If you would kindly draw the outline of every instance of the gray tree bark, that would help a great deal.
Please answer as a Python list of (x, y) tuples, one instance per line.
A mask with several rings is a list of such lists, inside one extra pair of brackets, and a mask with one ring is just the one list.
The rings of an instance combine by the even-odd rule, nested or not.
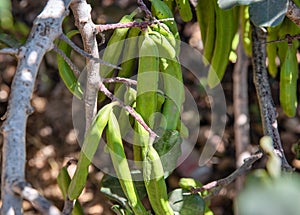
[(13, 191), (13, 183), (25, 180), (26, 146), (25, 138), (26, 136), (26, 125), (28, 115), (32, 113), (33, 109), (30, 102), (38, 69), (41, 62), (46, 52), (50, 51), (53, 47), (53, 41), (61, 35), (62, 31), (62, 22), (64, 18), (68, 13), (68, 8), (71, 0), (49, 0), (43, 11), (35, 20), (30, 34), (26, 44), (17, 50), (18, 66), (12, 84), (7, 114), (7, 118), (2, 128), (3, 136), (4, 136), (2, 158), (2, 173), (1, 192), (2, 206), (1, 215), (11, 214), (22, 215), (22, 197)]
[(261, 116), (262, 124), (264, 135), (270, 136), (272, 138), (274, 147), (281, 158), (282, 164), (283, 169), (288, 170), (292, 170), (292, 168), (287, 161), (285, 156), (280, 137), (278, 129), (277, 114), (275, 106), (272, 98), (271, 91), (268, 78), (268, 72), (266, 66), (266, 44), (267, 32), (263, 29), (256, 26), (252, 25), (252, 53), (253, 77), (253, 81), (255, 85)]
[[(75, 24), (79, 30), (81, 34), (83, 42), (85, 52), (89, 53), (95, 58), (99, 58), (98, 45), (96, 38), (96, 29), (95, 25), (92, 21), (91, 16), (91, 8), (89, 4), (87, 4), (86, 0), (73, 0), (71, 6), (75, 19)], [(101, 80), (99, 71), (100, 69), (100, 64), (89, 58), (86, 58), (87, 68), (87, 76), (85, 93), (84, 98), (85, 108), (86, 130), (88, 129), (96, 113), (97, 109), (97, 105), (98, 87)]]

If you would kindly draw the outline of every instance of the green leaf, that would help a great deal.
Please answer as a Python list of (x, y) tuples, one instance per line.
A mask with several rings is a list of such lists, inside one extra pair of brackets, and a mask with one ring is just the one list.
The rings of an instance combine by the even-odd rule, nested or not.
[[(58, 66), (59, 74), (69, 91), (79, 99), (83, 99), (83, 90), (73, 71), (67, 63), (63, 58), (63, 57), (58, 54), (57, 55), (57, 62)], [(60, 41), (58, 47), (59, 49), (63, 51), (68, 58), (70, 58), (71, 53), (72, 49), (65, 41)], [(80, 32), (76, 30), (75, 30), (68, 32), (67, 37), (70, 38)]]
[(200, 182), (192, 178), (181, 178), (179, 182), (179, 186), (184, 189), (191, 190), (191, 188), (201, 187), (203, 185)]
[(111, 102), (100, 109), (94, 119), (92, 123), (86, 133), (79, 157), (78, 163), (74, 175), (68, 188), (68, 195), (71, 200), (77, 199), (81, 193), (86, 183), (88, 172), (89, 165), (90, 165), (95, 154), (102, 136), (103, 131), (106, 126), (111, 112), (113, 108), (118, 102)]
[(176, 189), (169, 194), (169, 201), (170, 205), (174, 211), (175, 212), (177, 212), (182, 215), (203, 215), (205, 210), (205, 203), (203, 199), (197, 194), (190, 194), (190, 192), (186, 190), (182, 189)]
[(287, 11), (288, 7), (288, 1), (286, 0), (263, 0), (265, 1), (258, 2), (250, 5), (249, 8), (250, 18), (253, 23), (258, 26), (265, 27), (273, 27), (279, 25), (283, 20)]
[(246, 188), (249, 184), (249, 186), (253, 184), (264, 186), (272, 185), (271, 184), (271, 179), (269, 175), (265, 169), (259, 169), (252, 171), (248, 176), (247, 174), (246, 181)]
[(162, 135), (160, 131), (157, 132), (160, 137), (160, 138), (155, 140), (153, 146), (157, 152), (161, 159), (165, 174), (165, 177), (169, 175), (176, 167), (178, 158), (182, 155), (181, 148), (182, 139), (179, 132), (176, 130), (166, 130)]
[[(104, 175), (103, 179), (101, 181), (101, 186), (100, 191), (106, 195), (109, 198), (117, 202), (123, 206), (127, 205), (127, 200), (120, 183), (118, 179), (118, 178), (108, 175)], [(142, 199), (146, 196), (146, 190), (143, 181), (134, 181), (135, 186), (138, 194), (141, 200)], [(141, 177), (141, 172), (137, 171), (132, 171), (131, 174), (133, 178), (136, 178)]]
[[(57, 177), (57, 182), (60, 189), (62, 193), (64, 200), (66, 197), (68, 188), (71, 181), (71, 179), (67, 171), (67, 167), (63, 167), (59, 173)], [(78, 200), (76, 200), (72, 211), (72, 215), (83, 215), (84, 213), (82, 208)]]
[(12, 7), (11, 5), (11, 1), (7, 0), (1, 0), (0, 7), (0, 24), (1, 28), (8, 30), (13, 29), (14, 24), (13, 23), (13, 17), (11, 11)]

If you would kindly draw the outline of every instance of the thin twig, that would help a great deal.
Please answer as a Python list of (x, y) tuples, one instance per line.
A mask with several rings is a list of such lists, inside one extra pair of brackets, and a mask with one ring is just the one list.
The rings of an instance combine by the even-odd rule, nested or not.
[(74, 208), (75, 200), (71, 200), (67, 197), (64, 202), (64, 206), (62, 212), (63, 215), (68, 215), (72, 214), (73, 208)]
[(103, 59), (93, 57), (92, 55), (86, 52), (80, 48), (71, 40), (64, 34), (61, 34), (60, 39), (64, 40), (67, 43), (77, 52), (83, 56), (92, 60), (96, 62), (113, 68), (116, 69), (120, 70), (121, 68), (115, 65), (114, 65), (102, 60)]
[(144, 0), (137, 0), (137, 4), (138, 4), (140, 9), (145, 12), (146, 18), (151, 19), (149, 20), (153, 20), (154, 19), (152, 14), (151, 12), (147, 7), (143, 1)]
[(289, 43), (287, 44), (292, 44), (292, 41), (295, 40), (300, 39), (300, 34), (295, 35), (293, 36), (289, 34), (286, 34), (284, 38), (276, 40), (268, 41), (264, 42), (265, 44), (272, 43), (276, 43), (286, 41)]
[(103, 83), (124, 83), (128, 85), (137, 85), (137, 81), (135, 80), (130, 79), (121, 77), (116, 77), (114, 78), (107, 78), (103, 79)]
[(0, 50), (0, 54), (7, 54), (11, 55), (18, 56), (19, 50), (19, 48), (4, 48)]
[(104, 93), (107, 97), (113, 101), (117, 101), (120, 107), (124, 108), (132, 117), (134, 117), (137, 122), (144, 127), (144, 129), (148, 132), (150, 136), (150, 140), (152, 141), (153, 140), (157, 137), (159, 137), (144, 121), (140, 115), (130, 106), (126, 105), (123, 101), (116, 97), (109, 91), (103, 83), (99, 83), (99, 90)]
[(73, 72), (74, 72), (78, 75), (80, 75), (80, 71), (75, 64), (71, 61), (69, 57), (67, 57), (65, 53), (55, 45), (54, 44), (53, 50), (61, 56), (66, 62), (69, 66)]
[(12, 189), (15, 193), (19, 195), (23, 198), (29, 201), (33, 206), (36, 209), (42, 214), (49, 215), (60, 215), (62, 214), (60, 210), (53, 205), (46, 199), (40, 194), (39, 194), (37, 190), (31, 187), (27, 182), (23, 181), (19, 181), (14, 183)]
[(202, 186), (202, 187), (197, 188), (193, 188), (191, 189), (191, 193), (194, 194), (208, 190), (210, 191), (210, 190), (214, 189), (209, 197), (213, 196), (211, 195), (216, 195), (223, 187), (228, 185), (234, 181), (237, 177), (243, 174), (251, 168), (253, 164), (263, 156), (263, 152), (259, 152), (244, 160), (244, 162), (241, 166), (228, 176), (225, 178), (214, 181)]
[(105, 24), (94, 25), (98, 33), (109, 30), (117, 29), (122, 28), (137, 28), (144, 29), (149, 26), (153, 26), (151, 25), (162, 23), (160, 22), (171, 21), (175, 19), (173, 18), (164, 18), (166, 19), (155, 20), (143, 21), (141, 22), (135, 21), (124, 23)]

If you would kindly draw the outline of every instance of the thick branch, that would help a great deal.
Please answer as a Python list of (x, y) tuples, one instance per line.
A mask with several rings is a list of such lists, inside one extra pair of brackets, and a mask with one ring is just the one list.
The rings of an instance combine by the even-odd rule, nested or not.
[(261, 117), (264, 135), (269, 136), (272, 138), (274, 144), (274, 148), (279, 150), (283, 168), (287, 170), (292, 170), (285, 157), (280, 138), (279, 131), (278, 133), (277, 115), (274, 103), (272, 98), (271, 91), (268, 79), (268, 74), (266, 66), (266, 31), (256, 26), (252, 25), (252, 48), (253, 80), (256, 88), (258, 100), (260, 108)]
[(8, 108), (7, 118), (3, 127), (3, 134), (4, 138), (3, 145), (2, 176), (1, 190), (2, 196), (2, 214), (11, 214), (22, 215), (22, 198), (14, 193), (12, 190), (13, 183), (16, 181), (25, 181), (24, 175), (26, 158), (25, 147), (25, 135), (27, 118), (29, 114), (33, 112), (30, 102), (38, 69), (41, 62), (46, 52), (53, 48), (53, 41), (59, 37), (62, 33), (62, 21), (68, 12), (67, 8), (72, 0), (49, 0), (43, 11), (35, 20), (29, 37), (25, 45), (19, 49), (17, 56), (19, 60), (15, 76), (11, 87), (11, 91)]
[(300, 8), (291, 0), (289, 0), (288, 10), (287, 11), (286, 16), (292, 21), (300, 28)]
[(42, 214), (49, 215), (60, 215), (62, 214), (58, 208), (53, 205), (46, 199), (38, 193), (38, 191), (32, 188), (27, 182), (23, 181), (18, 181), (20, 182), (15, 182), (13, 185), (13, 191), (17, 194), (30, 202), (34, 207), (36, 209)]

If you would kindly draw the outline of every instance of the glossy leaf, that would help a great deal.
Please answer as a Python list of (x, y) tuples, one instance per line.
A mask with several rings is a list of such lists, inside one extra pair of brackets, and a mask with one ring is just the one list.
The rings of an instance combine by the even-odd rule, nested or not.
[(169, 194), (169, 202), (173, 210), (178, 213), (184, 215), (203, 215), (205, 210), (205, 204), (203, 199), (197, 194), (190, 194), (189, 191), (182, 189), (176, 189)]
[(181, 150), (181, 146), (182, 140), (180, 136), (180, 133), (176, 130), (165, 130), (163, 134), (159, 134), (162, 132), (158, 132), (160, 138), (155, 141), (153, 145), (160, 157), (164, 169), (165, 177), (169, 175), (176, 167), (177, 161), (179, 157), (180, 157), (182, 153)]
[[(62, 193), (64, 200), (66, 197), (69, 185), (71, 181), (71, 179), (69, 175), (66, 167), (63, 167), (59, 173), (57, 177), (57, 182), (60, 189)], [(78, 200), (76, 200), (72, 211), (72, 215), (83, 215), (84, 213), (82, 208)]]
[[(124, 197), (125, 199), (126, 197), (123, 191), (120, 183), (118, 179), (118, 178), (108, 175), (104, 175), (103, 179), (101, 181), (101, 186), (100, 191), (102, 192), (110, 198), (114, 197), (116, 198), (115, 200), (119, 199), (119, 201), (123, 201)], [(146, 195), (146, 190), (143, 181), (134, 181), (135, 187), (136, 185), (137, 192), (140, 198), (143, 199)], [(137, 177), (141, 177), (141, 172), (137, 171), (132, 171), (131, 173), (133, 178)]]
[(265, 27), (273, 27), (279, 25), (283, 20), (287, 11), (288, 7), (288, 1), (286, 0), (263, 0), (265, 1), (258, 2), (250, 5), (249, 8), (250, 18), (253, 23), (258, 26)]
[[(58, 66), (59, 74), (66, 86), (72, 94), (74, 94), (78, 99), (82, 99), (83, 95), (83, 90), (82, 90), (79, 82), (73, 71), (64, 59), (63, 57), (58, 54), (57, 57), (57, 62)], [(64, 52), (67, 57), (70, 57), (72, 49), (65, 41), (60, 41), (58, 47), (58, 48)], [(74, 31), (70, 31), (67, 35), (69, 39), (70, 38), (75, 35), (79, 33), (77, 30), (72, 30)]]
[(280, 103), (285, 114), (290, 117), (294, 117), (296, 115), (297, 103), (297, 90), (298, 68), (298, 64), (296, 55), (297, 51), (295, 45), (291, 46), (289, 46), (283, 63), (281, 64), (280, 73)]
[(76, 170), (68, 188), (68, 195), (71, 200), (77, 199), (81, 193), (86, 183), (88, 172), (89, 165), (91, 164), (92, 160), (97, 149), (102, 135), (102, 133), (107, 124), (109, 117), (113, 107), (118, 103), (113, 101), (112, 103), (108, 104), (101, 109), (95, 117), (90, 127), (87, 132), (83, 143), (78, 162)]
[(218, 4), (221, 9), (228, 9), (238, 5), (248, 5), (250, 4), (260, 2), (265, 0), (218, 0)]

